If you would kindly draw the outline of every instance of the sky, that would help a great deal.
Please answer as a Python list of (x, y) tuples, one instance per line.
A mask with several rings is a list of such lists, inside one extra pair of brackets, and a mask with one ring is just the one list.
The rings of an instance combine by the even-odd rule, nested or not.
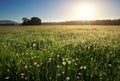
[[(120, 17), (120, 9), (119, 11), (120, 5), (120, 0), (0, 0), (0, 20), (11, 20), (19, 22), (22, 22), (22, 18), (25, 17), (29, 18), (33, 17), (37, 17), (41, 18), (42, 22), (58, 22), (62, 21), (79, 20), (93, 20), (110, 19), (119, 19)], [(90, 6), (88, 7), (92, 7), (94, 13), (91, 15), (85, 16), (87, 17), (82, 17), (82, 15), (80, 13), (81, 5), (85, 5), (83, 4)], [(84, 11), (83, 15), (85, 13)]]

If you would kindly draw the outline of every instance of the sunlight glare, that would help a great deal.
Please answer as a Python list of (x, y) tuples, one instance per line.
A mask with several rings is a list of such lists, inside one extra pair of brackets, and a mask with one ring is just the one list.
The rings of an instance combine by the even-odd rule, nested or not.
[(93, 16), (94, 12), (94, 9), (91, 5), (87, 4), (83, 4), (83, 5), (79, 7), (79, 14), (81, 19), (84, 20), (89, 20), (90, 17)]

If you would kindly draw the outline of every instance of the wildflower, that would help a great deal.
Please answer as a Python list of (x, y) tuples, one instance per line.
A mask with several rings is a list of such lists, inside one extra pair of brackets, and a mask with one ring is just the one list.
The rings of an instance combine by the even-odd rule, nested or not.
[(24, 76), (25, 74), (26, 73), (21, 73), (21, 76)]
[(81, 77), (77, 76), (77, 80), (78, 79)]
[(34, 47), (37, 45), (34, 43), (33, 46)]
[(51, 58), (50, 59), (49, 57), (48, 62), (51, 62)]
[(62, 70), (62, 74), (65, 74), (64, 70), (63, 72)]
[(25, 70), (27, 67), (27, 65), (25, 65)]
[(108, 74), (105, 72), (102, 74), (106, 76)]
[(63, 65), (66, 65), (66, 62), (62, 62)]
[(71, 61), (68, 61), (68, 64), (71, 64)]
[(112, 51), (109, 52), (112, 54)]
[(41, 62), (40, 64), (42, 65), (44, 63)]
[(69, 81), (70, 79), (70, 77), (66, 77), (66, 81)]
[(57, 65), (57, 69), (58, 68), (61, 66)]
[(90, 76), (91, 77), (93, 77), (92, 73)]
[(34, 62), (34, 65), (37, 65), (37, 62)]
[(24, 78), (24, 76), (21, 76), (21, 78)]
[(78, 75), (83, 75), (80, 73), (78, 73)]
[(75, 59), (78, 61), (78, 58)]
[(10, 59), (11, 63), (13, 60), (14, 59)]
[(27, 77), (25, 77), (25, 80), (27, 80)]
[(62, 74), (58, 73), (57, 76), (60, 76)]
[(53, 60), (51, 59), (53, 58), (49, 58), (49, 61)]
[(73, 63), (75, 60), (76, 59), (72, 59)]
[(21, 63), (23, 61), (20, 60), (19, 62)]
[(8, 72), (11, 70), (7, 69), (7, 73)]
[(52, 78), (53, 77), (49, 77), (50, 81)]
[(66, 58), (66, 61), (68, 61), (68, 58)]
[(80, 69), (83, 69), (83, 66), (81, 66)]
[(93, 59), (94, 58), (90, 58), (92, 62)]
[(70, 67), (67, 68), (70, 69)]
[(120, 61), (116, 61), (119, 63), (120, 63)]
[(77, 66), (77, 63), (74, 64)]
[(37, 64), (37, 68), (38, 67), (41, 65)]
[(120, 65), (119, 68), (120, 70)]
[(103, 79), (101, 76), (100, 79)]
[(62, 60), (63, 61), (65, 61), (64, 57)]
[(60, 55), (57, 55), (57, 57), (60, 57)]
[(56, 58), (53, 58), (53, 62), (55, 59)]
[(108, 64), (109, 67), (112, 67), (112, 64)]
[(90, 49), (89, 45), (88, 48), (89, 49)]
[(31, 57), (32, 59), (34, 58), (32, 57)]
[(24, 55), (24, 53), (21, 54)]
[(11, 77), (8, 76), (6, 77), (5, 78), (5, 79), (9, 79)]
[(18, 52), (16, 55), (17, 56), (19, 56)]
[(82, 67), (85, 69), (86, 69), (86, 66)]
[(45, 67), (42, 68), (45, 69)]
[(4, 45), (5, 48), (8, 46)]
[(36, 58), (36, 56), (33, 57)]
[(39, 58), (39, 56), (36, 57)]

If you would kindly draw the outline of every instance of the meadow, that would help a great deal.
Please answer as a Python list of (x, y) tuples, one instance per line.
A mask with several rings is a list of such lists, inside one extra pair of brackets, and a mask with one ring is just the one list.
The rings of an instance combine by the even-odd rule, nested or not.
[(0, 81), (120, 81), (120, 26), (108, 26), (82, 25), (48, 25), (50, 26), (44, 25), (40, 25), (42, 26), (13, 26), (4, 27), (0, 26)]

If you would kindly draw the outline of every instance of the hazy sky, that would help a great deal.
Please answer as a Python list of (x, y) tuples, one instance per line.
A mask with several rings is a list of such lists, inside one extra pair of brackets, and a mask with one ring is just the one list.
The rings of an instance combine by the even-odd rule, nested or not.
[(40, 17), (42, 20), (43, 21), (51, 22), (52, 21), (56, 21), (77, 20), (81, 20), (81, 17), (79, 12), (80, 8), (80, 5), (85, 4), (87, 3), (88, 5), (93, 7), (94, 9), (94, 15), (88, 16), (88, 19), (93, 19), (91, 20), (98, 19), (116, 19), (120, 18), (120, 0), (0, 0), (0, 20), (11, 20), (21, 22), (22, 17), (26, 17), (30, 18), (34, 16), (36, 17)]

